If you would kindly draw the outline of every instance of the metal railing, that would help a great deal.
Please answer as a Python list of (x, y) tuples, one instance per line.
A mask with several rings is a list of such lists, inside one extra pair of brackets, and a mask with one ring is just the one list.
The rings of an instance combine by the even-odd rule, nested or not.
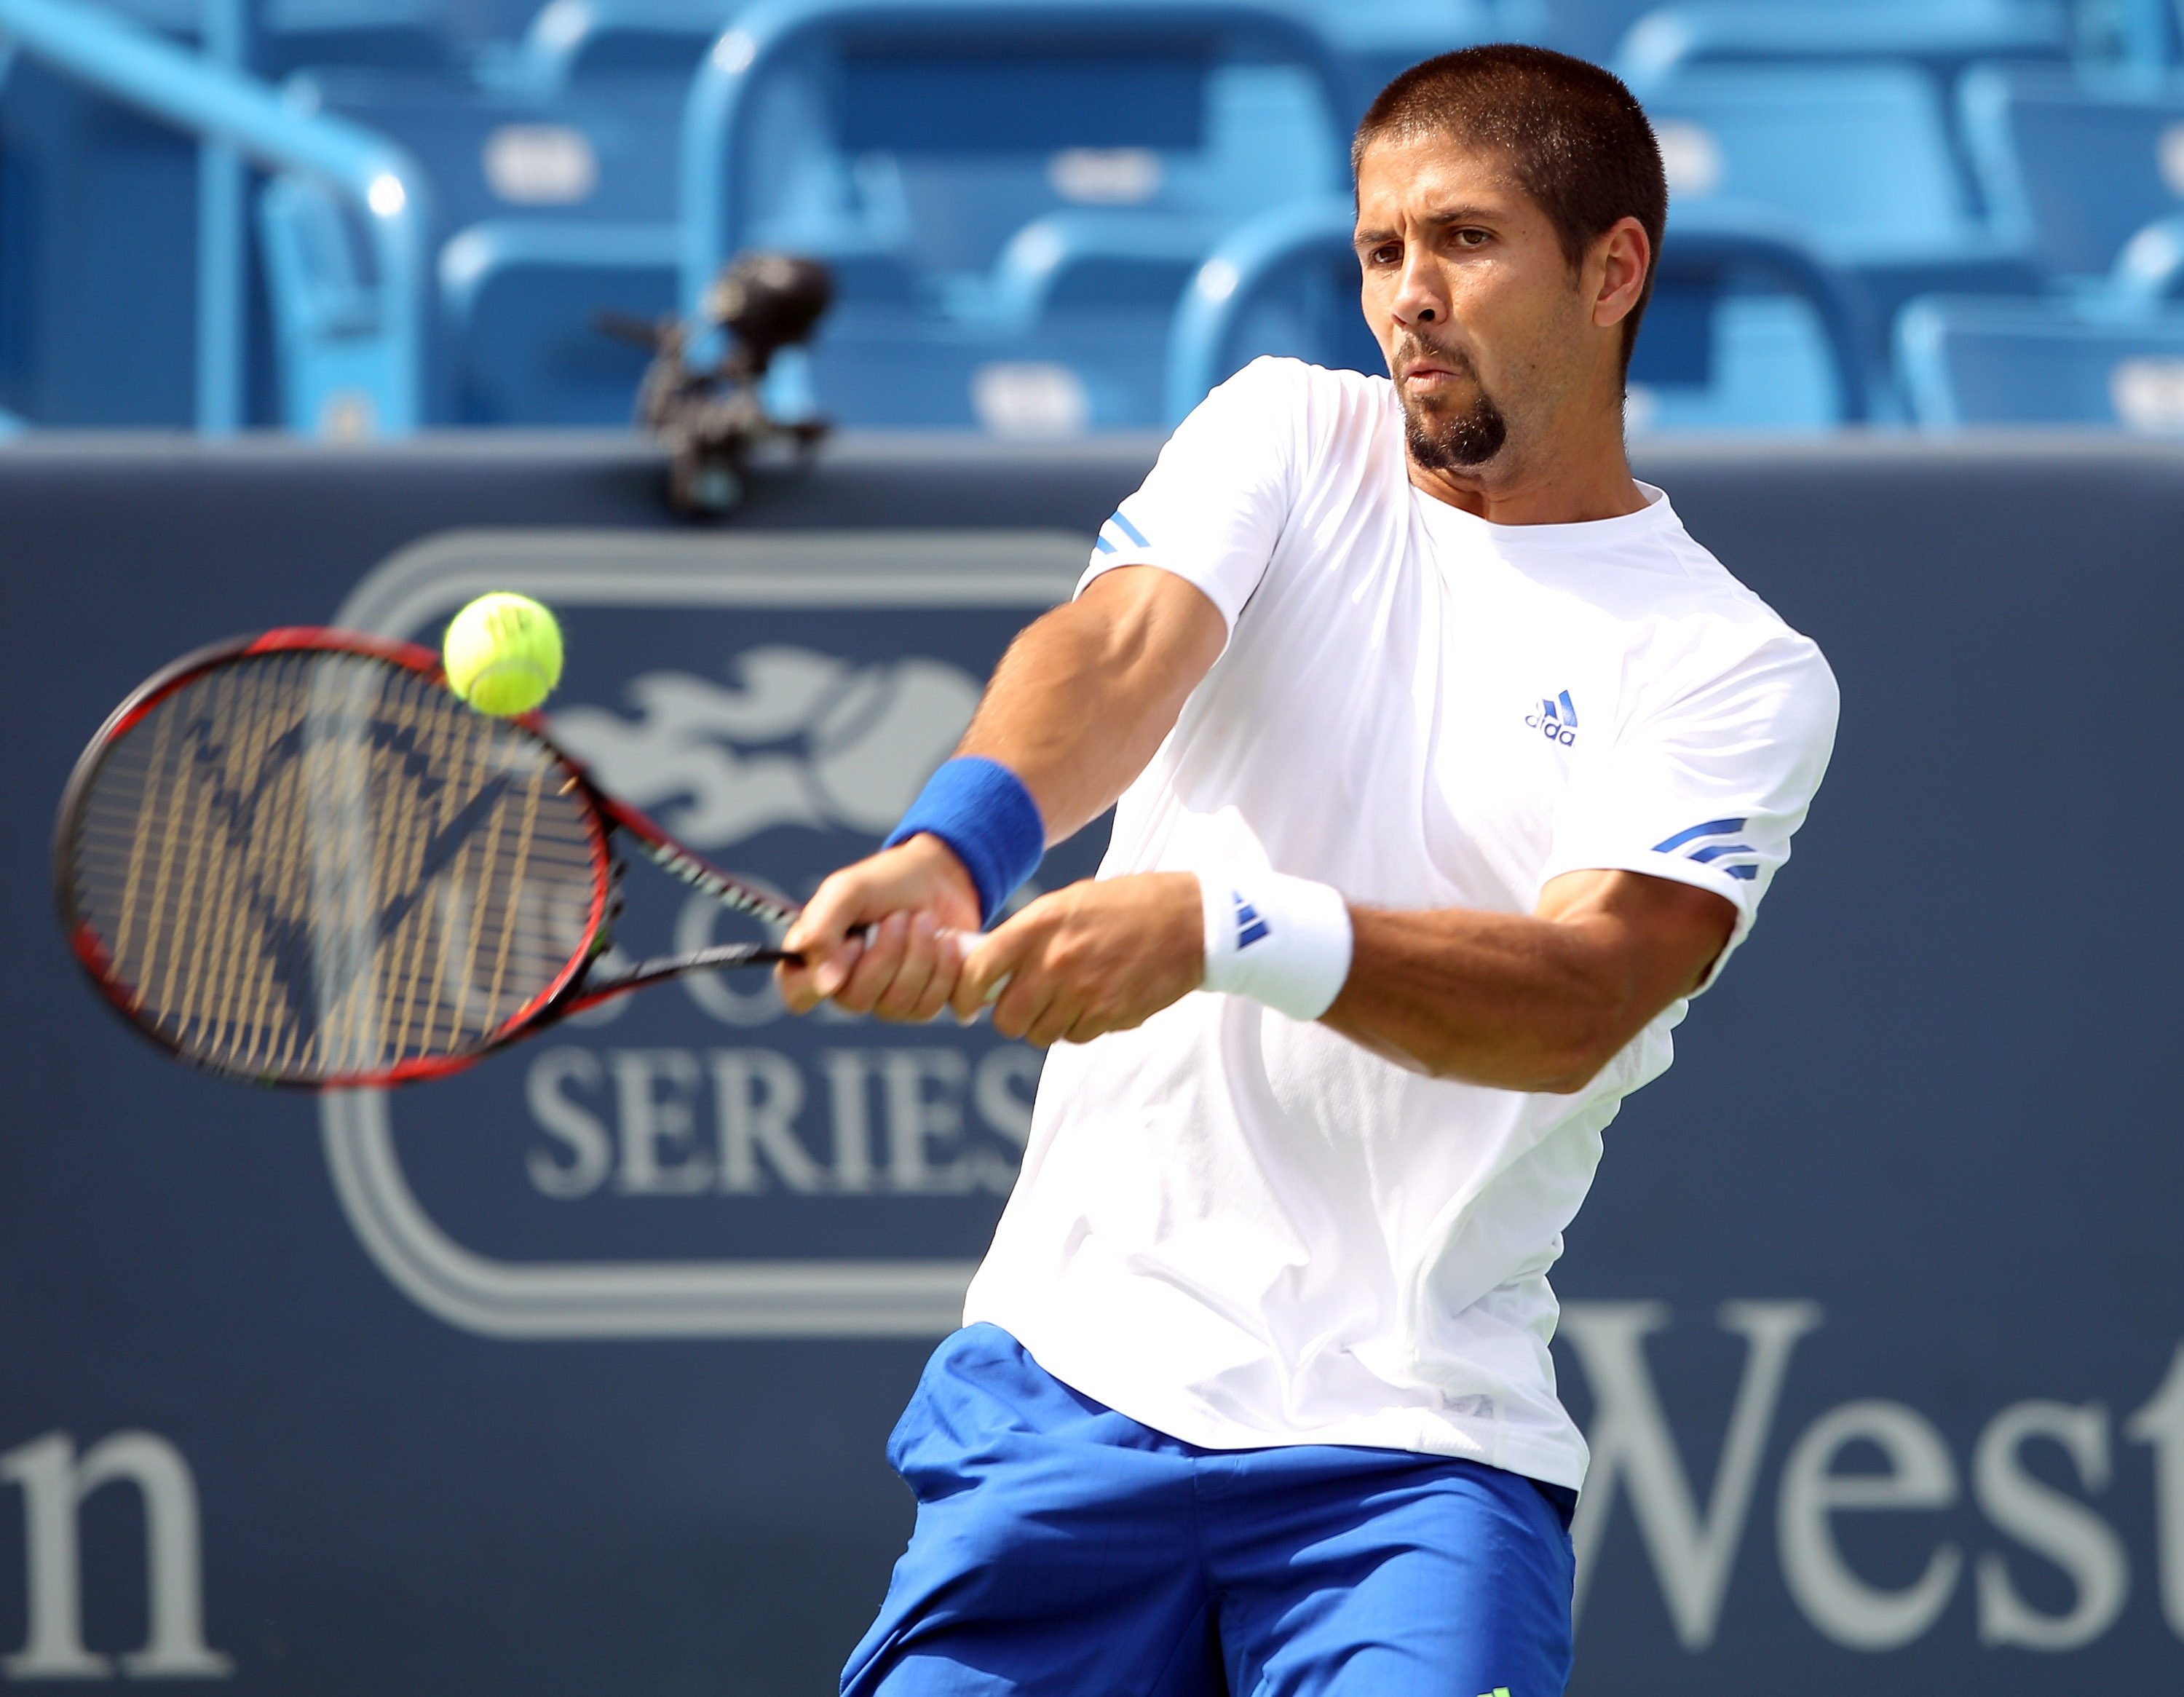
[(365, 396), (377, 433), (401, 433), (415, 428), (421, 419), (423, 295), (427, 239), (423, 178), (416, 165), (394, 144), (340, 118), (298, 110), (270, 86), (241, 72), (242, 15), (240, 0), (209, 0), (202, 56), (109, 13), (69, 0), (0, 0), (0, 37), (75, 81), (201, 139), (197, 409), (201, 429), (231, 431), (242, 421), (244, 273), (243, 159), (320, 186), (348, 204), (366, 231), (375, 269), (371, 322), (353, 332), (368, 342), (367, 357), (346, 365), (372, 392)]

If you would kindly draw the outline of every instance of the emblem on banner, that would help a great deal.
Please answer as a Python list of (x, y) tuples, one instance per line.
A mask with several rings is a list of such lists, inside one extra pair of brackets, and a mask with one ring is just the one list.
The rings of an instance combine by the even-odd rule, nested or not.
[[(1028, 1138), (1039, 1055), (981, 1027), (858, 1021), (831, 1010), (790, 1019), (767, 975), (721, 973), (610, 1002), (464, 1078), (398, 1093), (354, 1091), (323, 1099), (325, 1144), (337, 1194), (359, 1239), (393, 1282), (448, 1323), (501, 1338), (936, 1336), (950, 1330)], [(466, 531), (425, 540), (367, 576), (337, 616), (343, 626), (416, 640), (485, 587), (516, 588), (554, 605), (571, 632), (571, 668), (550, 729), (609, 788), (737, 873), (802, 899), (829, 871), (871, 851), (963, 734), (990, 670), (1021, 626), (1070, 594), (1091, 539), (1060, 531), (617, 532)], [(616, 929), (617, 948), (644, 953), (722, 942), (752, 925), (705, 895), (632, 881)], [(1096, 843), (1057, 848), (1050, 876), (1089, 873)]]
[(782, 825), (883, 832), (900, 817), (923, 781), (960, 739), (979, 697), (980, 683), (961, 667), (932, 659), (911, 658), (866, 665), (793, 646), (746, 649), (728, 661), (725, 684), (674, 671), (646, 672), (626, 688), (636, 718), (579, 705), (554, 715), (556, 739), (594, 767), (610, 791), (648, 811), (694, 848), (717, 849)]

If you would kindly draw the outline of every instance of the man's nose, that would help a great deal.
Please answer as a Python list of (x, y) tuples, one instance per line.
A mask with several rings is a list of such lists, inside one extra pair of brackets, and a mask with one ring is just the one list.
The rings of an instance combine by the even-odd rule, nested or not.
[(1407, 325), (1429, 325), (1446, 322), (1449, 306), (1436, 269), (1430, 262), (1430, 255), (1420, 253), (1417, 243), (1407, 244), (1403, 270), (1390, 309), (1397, 322)]

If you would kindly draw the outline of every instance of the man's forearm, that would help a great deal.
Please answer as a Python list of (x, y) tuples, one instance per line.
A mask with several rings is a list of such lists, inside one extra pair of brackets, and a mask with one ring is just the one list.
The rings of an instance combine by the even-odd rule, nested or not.
[(1736, 911), (1724, 899), (1702, 889), (1630, 872), (1570, 873), (1550, 884), (1535, 916), (1456, 909), (1407, 912), (1352, 906), (1353, 947), (1350, 975), (1323, 1021), (1369, 1049), (1421, 1071), (1500, 1088), (1563, 1093), (1580, 1089), (1669, 1003), (1694, 989), (1730, 936)]
[(1353, 949), (1351, 973), (1323, 1022), (1376, 1053), (1428, 1074), (1504, 1088), (1547, 1092), (1579, 1088), (1599, 1069), (1607, 1032), (1618, 1026), (1632, 991), (1606, 948), (1565, 926), (1533, 918), (1465, 910), (1397, 911), (1352, 907)]
[(957, 752), (997, 760), (1017, 775), (1038, 804), (1050, 843), (1064, 839), (1103, 813), (1140, 773), (1176, 721), (1185, 699), (1217, 657), (1226, 634), (1220, 614), (1201, 593), (1179, 578), (1150, 567), (1128, 567), (1098, 578), (1082, 598), (1042, 617), (1022, 634), (1003, 658)]
[[(1070, 835), (1104, 811), (1145, 766), (1225, 642), (1225, 623), (1212, 602), (1183, 579), (1150, 567), (1123, 567), (1096, 580), (1081, 598), (1034, 622), (1006, 654), (957, 752), (1006, 765), (1028, 789), (1050, 844)], [(830, 997), (848, 1010), (912, 1018), (929, 1016), (954, 987), (967, 938), (977, 935), (984, 895), (956, 852), (939, 835), (921, 832), (825, 880), (783, 940), (800, 958), (777, 969), (785, 1005), (800, 1013)]]

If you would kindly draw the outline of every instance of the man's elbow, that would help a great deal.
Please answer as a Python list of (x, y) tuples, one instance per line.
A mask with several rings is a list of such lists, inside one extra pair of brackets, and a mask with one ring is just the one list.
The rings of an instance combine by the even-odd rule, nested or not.
[(1551, 1048), (1537, 1048), (1521, 1056), (1504, 1054), (1497, 1064), (1481, 1065), (1481, 1058), (1474, 1050), (1444, 1056), (1389, 1055), (1400, 1064), (1433, 1077), (1524, 1093), (1570, 1095), (1585, 1091), (1618, 1052), (1623, 1043), (1603, 1037)]
[(1522, 1065), (1481, 1065), (1475, 1055), (1467, 1054), (1437, 1060), (1395, 1054), (1387, 1057), (1407, 1069), (1439, 1080), (1462, 1082), (1522, 1093), (1571, 1095), (1585, 1091), (1605, 1066), (1609, 1057), (1577, 1060), (1559, 1057), (1531, 1056)]
[(1606, 1058), (1578, 1067), (1557, 1071), (1528, 1087), (1535, 1093), (1563, 1095), (1577, 1095), (1591, 1084), (1606, 1065)]
[(1535, 1081), (1524, 1087), (1539, 1093), (1576, 1094), (1588, 1088), (1630, 1040), (1623, 1007), (1592, 1010), (1535, 1057)]

